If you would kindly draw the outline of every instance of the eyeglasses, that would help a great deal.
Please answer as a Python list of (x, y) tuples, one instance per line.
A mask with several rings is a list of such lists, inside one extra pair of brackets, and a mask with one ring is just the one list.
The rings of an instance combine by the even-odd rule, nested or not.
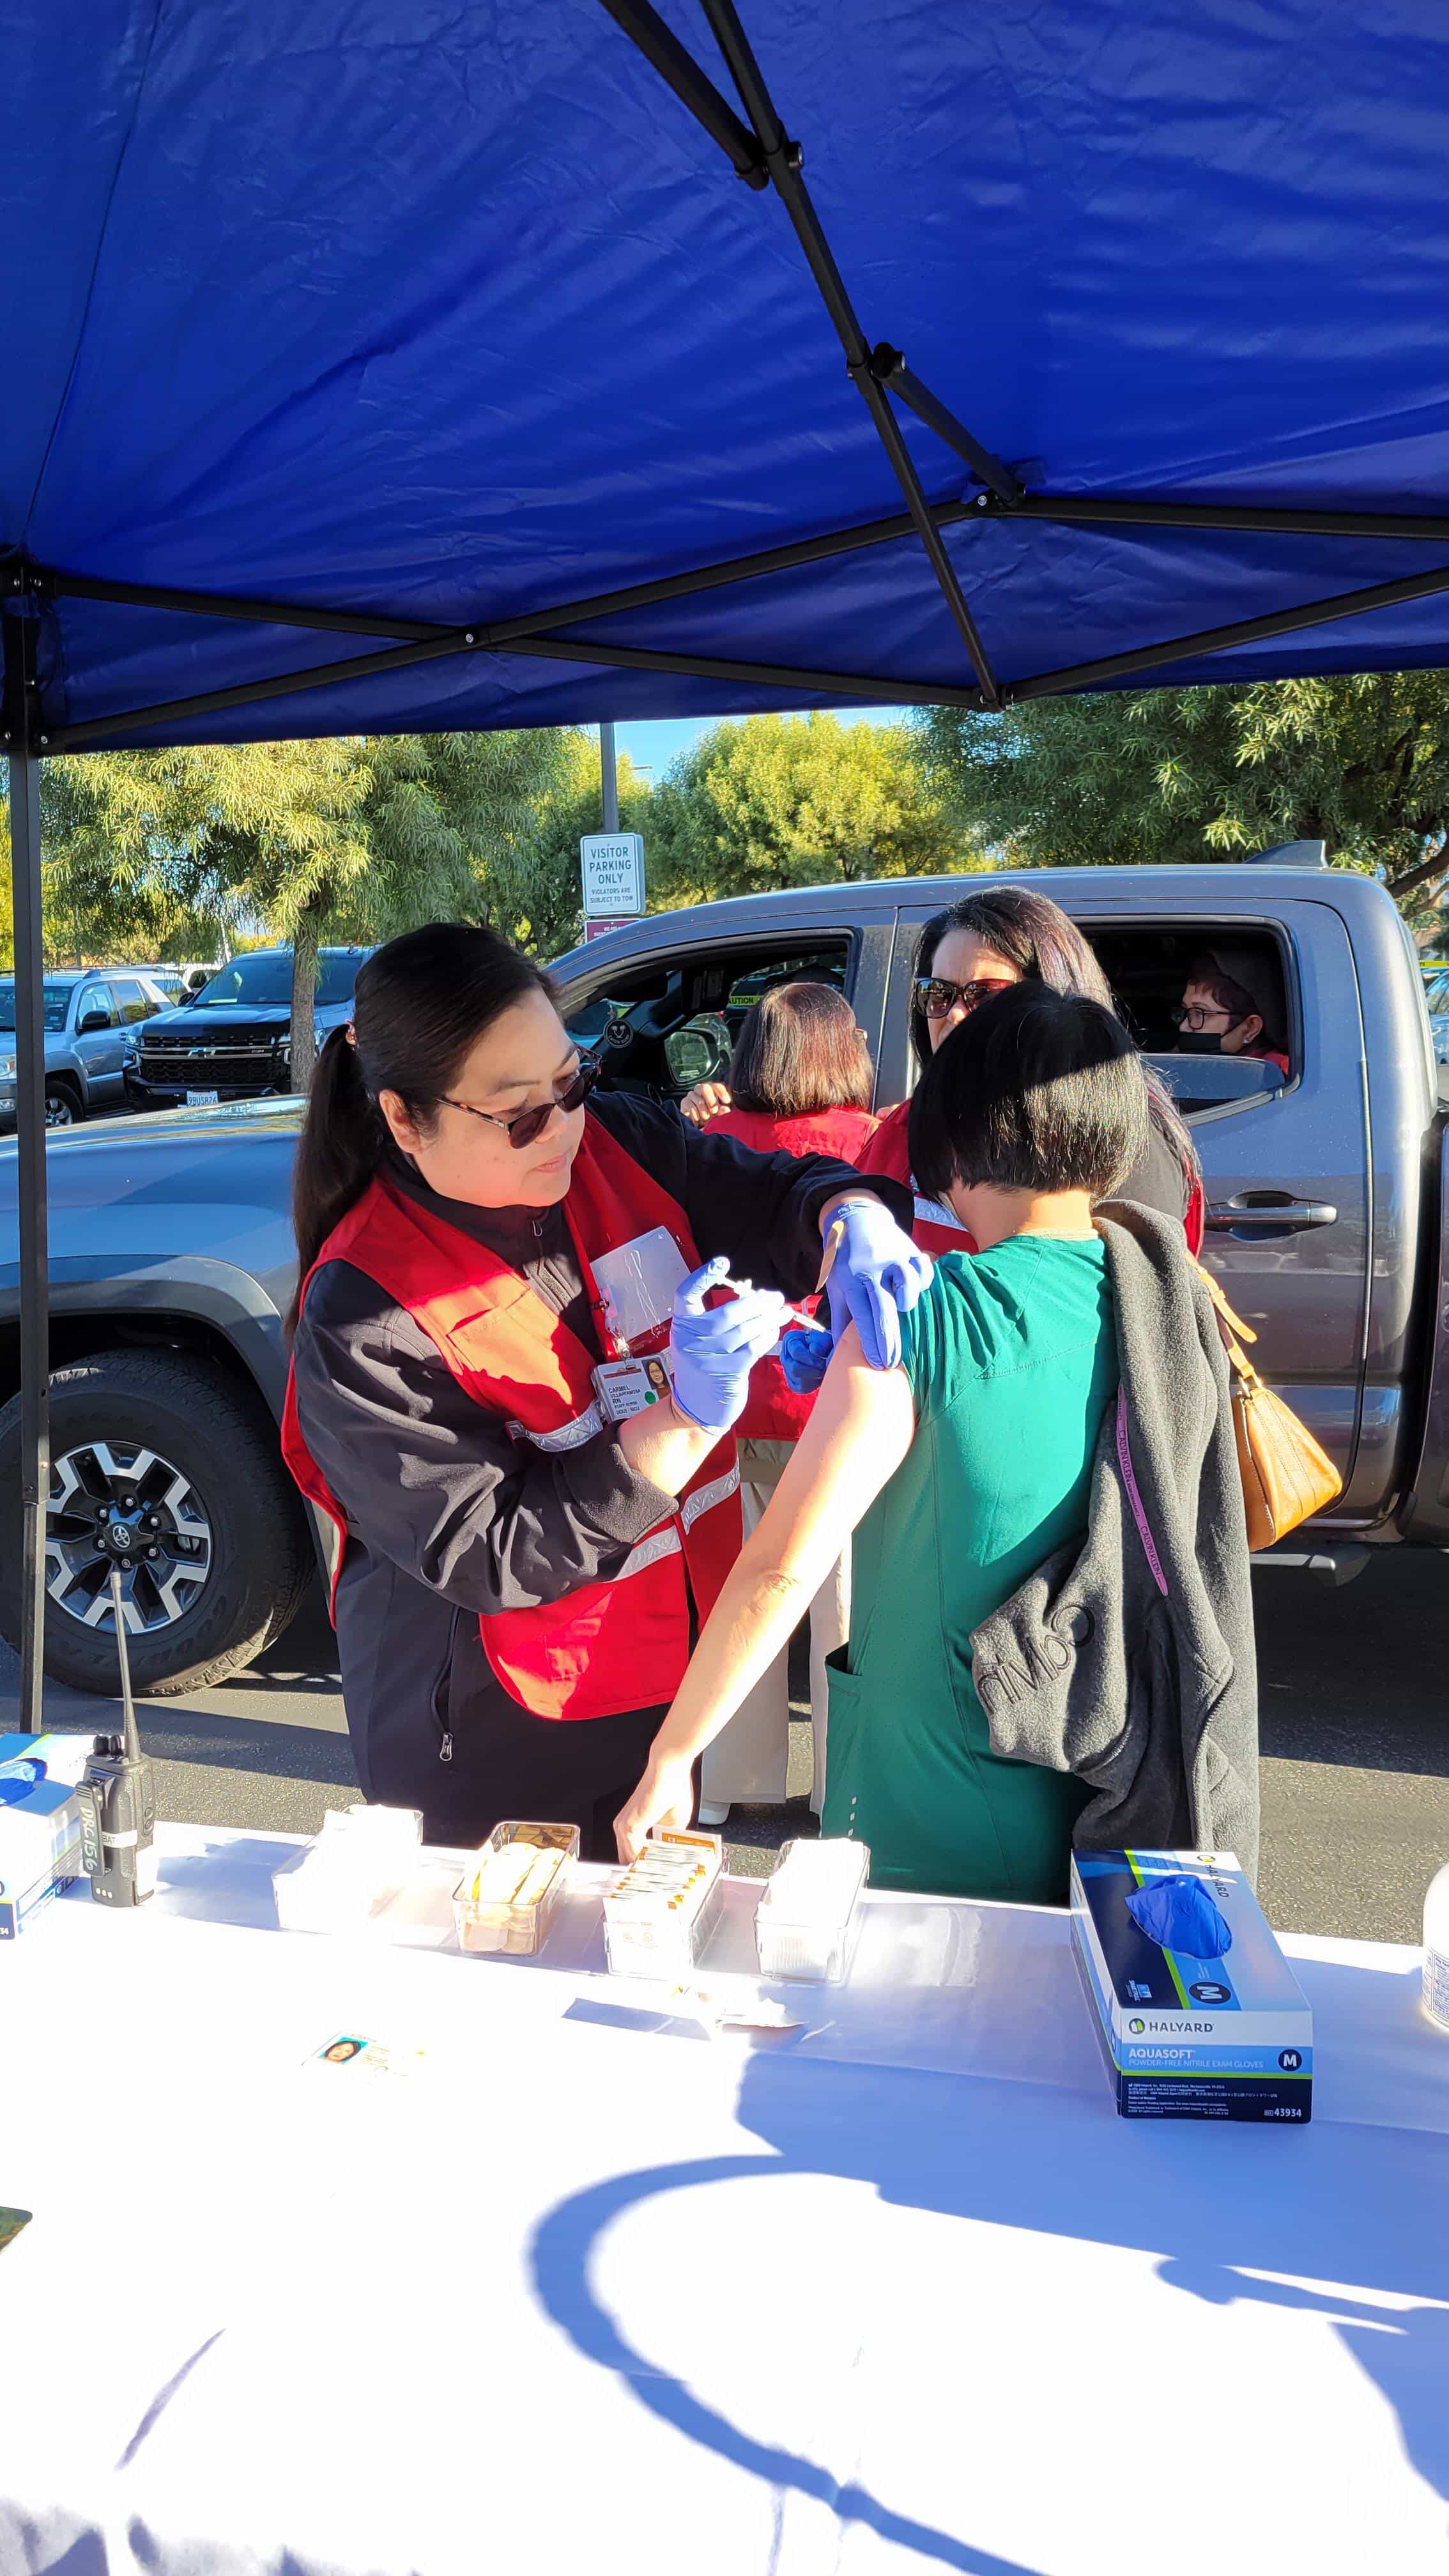
[(942, 1018), (959, 1005), (968, 1013), (990, 996), (1012, 988), (1015, 978), (988, 978), (974, 979), (963, 984), (932, 976), (915, 976), (914, 991), (925, 1016), (930, 1019)]
[(571, 1112), (581, 1107), (597, 1083), (602, 1068), (595, 1059), (584, 1059), (566, 1084), (545, 1104), (524, 1110), (511, 1118), (500, 1117), (447, 1095), (441, 1096), (445, 1104), (492, 1124), (501, 1129), (514, 1151), (524, 1149), (542, 1133), (555, 1111)]
[(1221, 1019), (1231, 1026), (1235, 1025), (1232, 1013), (1223, 1006), (1182, 1006), (1173, 1010), (1170, 1016), (1176, 1027), (1195, 1033), (1203, 1033), (1209, 1020)]

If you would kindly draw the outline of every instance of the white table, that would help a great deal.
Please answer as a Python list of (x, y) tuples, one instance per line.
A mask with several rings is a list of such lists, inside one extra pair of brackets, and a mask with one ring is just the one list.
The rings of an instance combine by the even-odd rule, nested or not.
[[(1174, 2574), (1445, 2569), (1449, 2432), (1449, 2047), (1418, 2016), (1417, 1953), (1360, 1943), (1289, 1941), (1315, 2011), (1316, 2103), (1308, 2131), (1121, 2122), (1113, 2111), (1058, 1916), (1035, 1910), (875, 1898), (849, 1989), (807, 1994), (811, 2031), (795, 2046), (714, 2043), (590, 1972), (598, 1909), (584, 1877), (539, 1966), (430, 1954), (446, 1915), (418, 1906), (407, 1946), (280, 1934), (269, 1895), (281, 1840), (165, 1828), (159, 1899), (135, 1918), (108, 1917), (80, 1889), (0, 1954), (0, 2199), (36, 2212), (0, 2261), (7, 2394), (0, 2415), (0, 2575), (473, 2576), (830, 2573), (942, 2568), (989, 2576), (1085, 2576), (1163, 2562)], [(302, 2063), (342, 2028), (429, 2052), (406, 2082)]]

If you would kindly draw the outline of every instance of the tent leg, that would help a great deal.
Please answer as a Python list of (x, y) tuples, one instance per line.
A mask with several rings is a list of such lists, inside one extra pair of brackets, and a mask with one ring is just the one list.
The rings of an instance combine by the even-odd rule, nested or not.
[(48, 1287), (40, 789), (35, 663), (36, 625), (32, 619), (8, 614), (4, 619), (5, 731), (8, 756), (15, 975), (20, 1322), (22, 1564), (22, 1684), (19, 1723), (22, 1731), (41, 1733), (46, 1563), (44, 1517), (50, 1482), (48, 1399)]

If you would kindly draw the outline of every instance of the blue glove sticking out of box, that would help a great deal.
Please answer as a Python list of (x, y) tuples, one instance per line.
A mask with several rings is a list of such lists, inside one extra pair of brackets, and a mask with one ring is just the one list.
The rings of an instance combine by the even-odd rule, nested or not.
[(1184, 1874), (1160, 1879), (1127, 1895), (1125, 1907), (1140, 1930), (1159, 1947), (1201, 1960), (1223, 1957), (1232, 1946), (1232, 1932), (1223, 1914), (1200, 1880)]

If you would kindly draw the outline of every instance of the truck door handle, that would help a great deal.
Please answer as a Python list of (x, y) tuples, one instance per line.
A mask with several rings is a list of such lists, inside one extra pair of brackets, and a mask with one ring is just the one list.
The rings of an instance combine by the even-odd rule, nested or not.
[(1335, 1224), (1339, 1210), (1333, 1204), (1266, 1192), (1246, 1192), (1231, 1200), (1209, 1203), (1206, 1212), (1206, 1229), (1214, 1231), (1278, 1233), (1295, 1232)]

